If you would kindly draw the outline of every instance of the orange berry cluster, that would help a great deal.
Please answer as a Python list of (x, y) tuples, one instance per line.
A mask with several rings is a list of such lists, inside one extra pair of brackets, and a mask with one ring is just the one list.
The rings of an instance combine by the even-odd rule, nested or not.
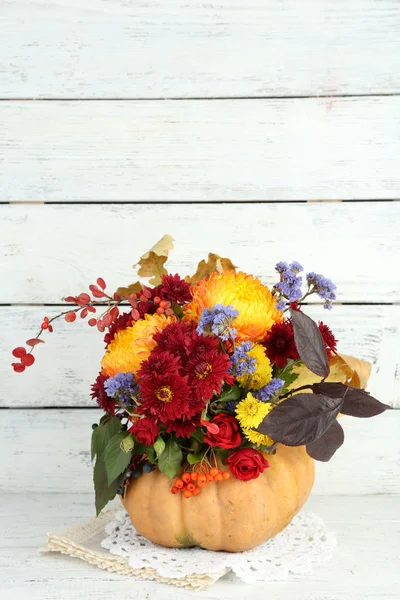
[(229, 479), (231, 474), (227, 471), (222, 471), (215, 467), (212, 467), (208, 472), (198, 471), (186, 472), (182, 474), (181, 478), (177, 479), (171, 489), (171, 493), (177, 494), (181, 491), (186, 499), (200, 494), (202, 488), (207, 484), (213, 481), (217, 482)]

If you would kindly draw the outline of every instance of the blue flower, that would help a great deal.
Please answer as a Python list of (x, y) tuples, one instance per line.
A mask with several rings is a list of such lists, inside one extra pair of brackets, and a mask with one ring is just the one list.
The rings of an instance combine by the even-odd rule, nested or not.
[(248, 352), (252, 349), (253, 345), (252, 342), (243, 342), (238, 346), (237, 346), (233, 354), (230, 358), (232, 364), (230, 369), (230, 373), (237, 377), (247, 374), (248, 375), (252, 375), (256, 371), (257, 363), (256, 359), (248, 355)]
[(133, 397), (138, 393), (139, 387), (135, 380), (133, 373), (121, 373), (116, 374), (115, 376), (106, 380), (104, 386), (106, 392), (108, 396), (120, 402), (125, 406), (128, 406), (132, 404)]
[(303, 267), (296, 261), (294, 261), (288, 265), (286, 262), (281, 262), (277, 263), (276, 268), (277, 271), (280, 275), (280, 281), (274, 285), (274, 291), (278, 293), (278, 301), (277, 306), (279, 310), (284, 310), (286, 303), (282, 298), (286, 298), (289, 302), (294, 302), (302, 298), (302, 292), (301, 288), (302, 282), (302, 277), (298, 274), (303, 271)]
[(263, 401), (270, 401), (271, 397), (284, 387), (285, 383), (284, 381), (278, 378), (274, 378), (267, 384), (259, 390), (257, 392), (253, 392), (253, 394), (258, 400)]
[(232, 327), (232, 323), (239, 313), (232, 305), (226, 306), (221, 304), (217, 304), (211, 309), (204, 308), (201, 314), (197, 328), (197, 333), (202, 334), (214, 334), (222, 340), (224, 341), (235, 338), (237, 334), (237, 330)]
[(311, 291), (317, 293), (324, 301), (324, 308), (330, 310), (332, 307), (332, 303), (336, 298), (335, 289), (336, 291), (336, 285), (329, 279), (320, 274), (311, 272), (306, 275), (307, 283), (311, 287)]

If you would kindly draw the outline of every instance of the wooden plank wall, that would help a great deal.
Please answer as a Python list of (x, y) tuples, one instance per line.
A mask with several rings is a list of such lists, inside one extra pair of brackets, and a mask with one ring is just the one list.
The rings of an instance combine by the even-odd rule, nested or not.
[[(100, 274), (113, 286), (132, 281), (131, 264), (166, 231), (177, 239), (170, 269), (187, 273), (211, 250), (231, 257), (243, 270), (253, 271), (268, 283), (274, 283), (274, 264), (279, 260), (300, 260), (307, 269), (323, 272), (338, 284), (338, 303), (330, 314), (316, 304), (309, 313), (331, 324), (340, 340), (339, 349), (373, 362), (370, 391), (395, 407), (400, 407), (400, 272), (397, 266), (400, 255), (400, 3), (396, 0), (270, 0), (223, 0), (213, 3), (152, 0), (134, 1), (3, 0), (1, 9), (0, 120), (0, 405), (6, 457), (25, 455), (25, 476), (22, 482), (7, 462), (1, 486), (23, 489), (28, 478), (34, 489), (67, 490), (80, 472), (80, 491), (90, 491), (87, 445), (91, 420), (97, 418), (87, 391), (97, 371), (103, 347), (97, 334), (83, 323), (57, 324), (51, 343), (37, 350), (37, 364), (21, 376), (11, 373), (11, 349), (35, 333), (42, 317), (59, 311), (65, 295), (81, 291)], [(397, 412), (392, 411), (372, 424), (363, 421), (349, 427), (348, 445), (331, 465), (320, 470), (318, 493), (346, 494), (399, 493), (400, 455)], [(34, 472), (38, 461), (46, 465), (39, 483)], [(382, 478), (370, 478), (371, 465), (381, 472)], [(381, 451), (370, 450), (373, 435)], [(57, 466), (47, 458), (53, 451)], [(64, 450), (74, 439), (74, 450)]]

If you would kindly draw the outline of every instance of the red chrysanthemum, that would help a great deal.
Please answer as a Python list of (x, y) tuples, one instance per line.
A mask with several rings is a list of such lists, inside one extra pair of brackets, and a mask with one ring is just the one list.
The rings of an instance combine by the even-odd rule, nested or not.
[(166, 433), (174, 433), (176, 437), (189, 438), (192, 433), (200, 426), (200, 419), (199, 414), (193, 418), (189, 420), (178, 420), (167, 422)]
[(178, 321), (167, 326), (163, 331), (156, 333), (153, 339), (157, 342), (157, 349), (161, 351), (165, 351), (169, 352), (175, 356), (180, 356), (183, 361), (185, 361), (188, 353), (188, 347), (192, 338), (192, 335), (195, 333), (191, 325)]
[(205, 403), (212, 398), (214, 392), (219, 393), (226, 378), (230, 379), (231, 377), (228, 373), (231, 363), (227, 354), (223, 353), (218, 353), (214, 351), (205, 352), (200, 355), (194, 354), (189, 357), (184, 372), (188, 374), (189, 378), (189, 383), (192, 389), (192, 394), (198, 399), (202, 399)]
[(164, 297), (173, 302), (183, 304), (192, 300), (192, 297), (190, 291), (190, 285), (186, 282), (177, 274), (173, 275), (163, 275), (162, 278), (161, 290)]
[(140, 382), (141, 396), (143, 400), (141, 404), (141, 411), (144, 415), (158, 419), (163, 423), (180, 419), (193, 417), (200, 410), (195, 401), (191, 402), (191, 395), (187, 376), (181, 376), (177, 371), (164, 376), (155, 376), (151, 378), (145, 378)]
[(194, 331), (192, 336), (187, 345), (188, 354), (192, 357), (194, 356), (201, 357), (213, 351), (219, 351), (220, 345), (220, 340), (215, 336), (207, 336), (199, 334), (195, 331)]
[(323, 322), (319, 322), (318, 326), (324, 341), (326, 348), (329, 361), (335, 352), (336, 354), (337, 341), (333, 333), (329, 327), (325, 324)]
[(113, 339), (116, 333), (132, 325), (133, 319), (131, 312), (125, 313), (120, 314), (117, 318), (111, 325), (107, 333), (104, 338), (104, 343), (105, 341), (107, 347)]
[(266, 353), (270, 361), (279, 368), (285, 367), (288, 359), (298, 360), (299, 356), (295, 344), (294, 337), (293, 326), (290, 320), (286, 320), (286, 321), (275, 323), (267, 335), (263, 343), (266, 349)]
[(181, 365), (180, 356), (175, 356), (169, 352), (165, 351), (160, 351), (157, 346), (151, 353), (148, 359), (143, 362), (138, 373), (139, 377), (143, 379), (166, 375), (169, 373), (177, 372)]
[(108, 396), (104, 388), (104, 384), (107, 379), (101, 372), (99, 374), (95, 381), (91, 387), (91, 397), (96, 400), (98, 405), (106, 412), (112, 415), (116, 414), (115, 413), (115, 404), (113, 399)]

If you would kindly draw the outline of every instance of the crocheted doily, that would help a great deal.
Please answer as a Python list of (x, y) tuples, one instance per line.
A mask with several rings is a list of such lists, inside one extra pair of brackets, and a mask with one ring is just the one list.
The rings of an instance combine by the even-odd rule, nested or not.
[(314, 564), (324, 562), (330, 559), (336, 546), (336, 536), (327, 530), (322, 520), (316, 515), (309, 513), (302, 513), (294, 518), (287, 528), (272, 539), (251, 550), (241, 553), (211, 552), (199, 548), (169, 549), (156, 545), (139, 535), (133, 527), (125, 511), (121, 511), (120, 507), (103, 512), (98, 518), (72, 527), (60, 532), (49, 533), (47, 542), (42, 551), (48, 552), (55, 551), (75, 557), (112, 572), (141, 579), (154, 580), (194, 590), (199, 590), (210, 585), (231, 570), (245, 583), (281, 581), (286, 579), (290, 573), (297, 574), (310, 573)]
[(336, 544), (335, 536), (327, 531), (322, 520), (314, 514), (309, 513), (301, 514), (294, 518), (287, 528), (270, 540), (250, 550), (239, 553), (218, 552), (208, 551), (198, 547), (181, 549), (167, 548), (154, 544), (137, 533), (125, 512), (121, 512), (116, 515), (116, 519), (106, 526), (106, 537), (100, 545), (115, 555), (126, 559), (132, 568), (137, 569), (152, 567), (164, 578), (184, 578), (192, 574), (211, 575), (223, 571), (232, 571), (245, 583), (281, 581), (287, 578), (290, 573), (300, 574), (311, 572), (314, 563), (320, 563), (330, 559)]

